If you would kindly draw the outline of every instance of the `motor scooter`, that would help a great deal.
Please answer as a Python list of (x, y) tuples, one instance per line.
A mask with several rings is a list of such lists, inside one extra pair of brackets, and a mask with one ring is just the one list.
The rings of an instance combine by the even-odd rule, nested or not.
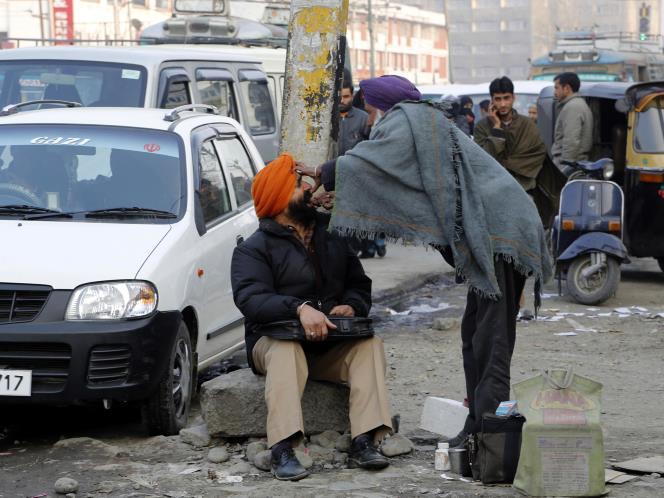
[(626, 248), (622, 241), (623, 231), (624, 196), (619, 185), (609, 180), (613, 175), (614, 168), (612, 159), (605, 158), (594, 162), (584, 161), (564, 163), (569, 171), (568, 180), (561, 192), (559, 212), (554, 221), (551, 240), (553, 253), (556, 263), (556, 272), (559, 294), (562, 294), (562, 279), (566, 280), (567, 294), (574, 300), (582, 304), (591, 305), (602, 303), (615, 294), (620, 278), (620, 263), (629, 262)]

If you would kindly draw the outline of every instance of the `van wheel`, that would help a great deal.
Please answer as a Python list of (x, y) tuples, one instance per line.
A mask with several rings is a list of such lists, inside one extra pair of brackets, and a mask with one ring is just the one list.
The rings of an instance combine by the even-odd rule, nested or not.
[(566, 280), (568, 293), (576, 302), (587, 305), (594, 305), (602, 303), (614, 295), (617, 289), (620, 279), (620, 267), (618, 262), (615, 258), (606, 257), (606, 267), (587, 278), (582, 277), (583, 270), (591, 266), (591, 254), (584, 254), (574, 259), (569, 266), (567, 270)]
[(185, 428), (190, 407), (194, 382), (193, 375), (194, 369), (191, 342), (187, 326), (183, 321), (179, 327), (171, 352), (169, 362), (169, 367), (160, 381), (156, 391), (152, 396), (143, 402), (142, 409), (142, 419), (150, 435), (174, 435), (179, 433), (180, 429)]

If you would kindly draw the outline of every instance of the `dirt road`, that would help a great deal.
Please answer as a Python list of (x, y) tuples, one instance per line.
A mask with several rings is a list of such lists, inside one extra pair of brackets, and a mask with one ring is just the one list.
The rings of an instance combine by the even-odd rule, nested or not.
[[(433, 439), (414, 438), (415, 450), (411, 455), (394, 458), (391, 467), (377, 474), (331, 466), (315, 466), (313, 475), (297, 484), (278, 483), (267, 474), (243, 463), (244, 447), (241, 441), (212, 443), (226, 446), (231, 458), (227, 463), (215, 464), (205, 461), (209, 448), (196, 448), (175, 437), (144, 438), (134, 410), (110, 410), (33, 408), (15, 414), (10, 432), (0, 436), (0, 497), (55, 496), (53, 486), (58, 477), (69, 476), (79, 481), (79, 497), (301, 496), (360, 496), (365, 497), (434, 495), (451, 497), (480, 496), (517, 496), (510, 487), (490, 487), (444, 480), (433, 469)], [(528, 378), (548, 366), (567, 366), (604, 384), (602, 416), (607, 464), (643, 455), (664, 454), (664, 417), (661, 410), (664, 397), (664, 318), (651, 316), (664, 310), (664, 277), (652, 261), (643, 260), (624, 268), (618, 295), (599, 309), (573, 304), (556, 296), (554, 286), (548, 286), (539, 321), (520, 322), (512, 369), (513, 382)], [(435, 318), (461, 319), (465, 297), (465, 287), (453, 285), (448, 275), (407, 293), (384, 294), (374, 309), (378, 327), (387, 347), (389, 385), (395, 413), (401, 414), (401, 434), (415, 434), (424, 401), (429, 394), (463, 400), (464, 390), (458, 326), (446, 331), (431, 328)], [(664, 497), (664, 478), (644, 476), (630, 483), (611, 487), (611, 497)], [(223, 483), (209, 478), (229, 472), (242, 477), (242, 483)], [(411, 309), (410, 314), (392, 315), (389, 309), (399, 313)], [(555, 334), (574, 331), (578, 335), (562, 336)], [(65, 440), (84, 436), (93, 440)]]

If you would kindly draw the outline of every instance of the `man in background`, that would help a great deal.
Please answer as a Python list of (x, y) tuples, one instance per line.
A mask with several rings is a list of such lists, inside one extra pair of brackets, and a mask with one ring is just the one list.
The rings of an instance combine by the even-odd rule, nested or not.
[(574, 169), (565, 163), (589, 159), (593, 143), (593, 131), (594, 123), (592, 113), (585, 100), (578, 92), (580, 88), (580, 81), (577, 75), (571, 72), (558, 74), (554, 79), (554, 97), (557, 102), (557, 118), (554, 133), (554, 142), (551, 149), (551, 155), (554, 163), (567, 177)]
[(546, 147), (541, 138), (535, 123), (529, 118), (521, 115), (513, 108), (515, 99), (513, 82), (507, 77), (503, 76), (492, 81), (489, 88), (491, 99), (488, 115), (479, 122), (475, 128), (474, 141), (509, 171), (524, 189), (531, 195), (536, 186), (536, 179), (542, 167), (546, 153)]
[(339, 106), (340, 116), (339, 128), (338, 151), (339, 156), (344, 154), (355, 146), (359, 142), (368, 138), (370, 129), (367, 124), (368, 114), (363, 110), (353, 106), (354, 93), (354, 89), (349, 72), (345, 72), (342, 87)]

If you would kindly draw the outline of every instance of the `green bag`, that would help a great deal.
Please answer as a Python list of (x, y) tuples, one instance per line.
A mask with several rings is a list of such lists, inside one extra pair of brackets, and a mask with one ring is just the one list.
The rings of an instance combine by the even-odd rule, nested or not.
[(519, 491), (530, 496), (600, 496), (607, 493), (604, 475), (604, 456), (603, 439), (600, 423), (602, 384), (573, 373), (571, 369), (544, 370), (540, 375), (513, 385), (519, 411), (527, 419), (523, 428), (520, 456), (513, 487)]

